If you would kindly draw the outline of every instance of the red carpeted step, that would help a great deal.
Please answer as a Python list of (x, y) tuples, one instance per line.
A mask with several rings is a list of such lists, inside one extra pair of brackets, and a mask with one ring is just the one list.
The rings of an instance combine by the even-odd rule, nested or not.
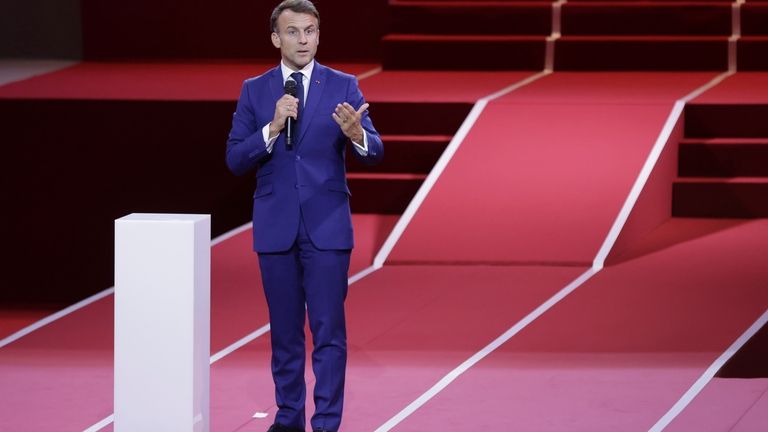
[(687, 177), (705, 177), (768, 176), (768, 138), (747, 139), (741, 138), (721, 138), (719, 139), (685, 139), (681, 141), (679, 149), (679, 175)]
[(743, 218), (768, 217), (768, 177), (749, 177), (715, 178), (688, 177), (677, 179), (673, 184), (673, 193), (672, 214), (676, 217), (704, 217), (727, 218)]
[(356, 213), (368, 213), (397, 214), (402, 213), (441, 154), (472, 108), (472, 104), (467, 102), (381, 102), (372, 101), (372, 115), (375, 119), (377, 129), (382, 135), (385, 147), (384, 160), (382, 164), (370, 167), (359, 163), (352, 154), (347, 154), (348, 182), (352, 194), (351, 203), (352, 211)]
[(564, 36), (556, 41), (555, 50), (555, 69), (560, 70), (677, 70), (698, 71), (727, 69), (728, 41), (726, 36)]
[(726, 1), (716, 2), (631, 2), (621, 1), (611, 2), (602, 1), (598, 2), (588, 2), (566, 3), (562, 6), (561, 25), (563, 35), (731, 35), (731, 3)]
[(768, 118), (768, 104), (736, 104), (730, 103), (714, 104), (692, 104), (685, 107), (685, 136), (691, 138), (714, 138), (721, 137), (744, 138), (759, 138), (768, 136), (768, 123), (764, 119)]
[(349, 173), (346, 178), (352, 194), (350, 201), (352, 212), (358, 213), (399, 214), (403, 212), (426, 177), (426, 174), (358, 173)]
[(385, 156), (383, 162), (378, 165), (369, 166), (359, 162), (349, 150), (347, 156), (347, 172), (408, 173), (426, 174), (430, 171), (452, 138), (450, 135), (385, 135), (381, 137), (385, 144)]
[(519, 35), (549, 35), (551, 31), (551, 4), (543, 2), (459, 2), (415, 1), (403, 2), (390, 2), (390, 32), (402, 34), (430, 34)]
[(768, 2), (756, 2), (748, 3), (741, 5), (741, 31), (742, 35), (768, 35)]
[(435, 35), (413, 34), (390, 34), (381, 39), (384, 51), (382, 64), (385, 69), (420, 70), (538, 70), (544, 68), (545, 36), (485, 35)]
[(748, 71), (757, 71), (768, 70), (768, 36), (742, 36), (737, 42), (737, 62), (739, 70)]
[(401, 214), (435, 163), (442, 153), (452, 137), (443, 135), (384, 135), (382, 138), (385, 144), (385, 155), (384, 162), (375, 166), (367, 166), (361, 163), (351, 154), (347, 155), (348, 184), (353, 194), (351, 202), (353, 212), (366, 213)]

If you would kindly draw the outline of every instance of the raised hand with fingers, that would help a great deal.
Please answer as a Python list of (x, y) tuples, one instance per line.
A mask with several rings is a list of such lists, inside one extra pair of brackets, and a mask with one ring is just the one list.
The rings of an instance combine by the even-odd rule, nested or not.
[(345, 136), (346, 136), (352, 141), (358, 143), (362, 143), (364, 136), (363, 129), (361, 123), (362, 113), (369, 107), (369, 103), (364, 103), (357, 111), (349, 103), (345, 102), (337, 105), (334, 113), (332, 113), (332, 117), (340, 127)]

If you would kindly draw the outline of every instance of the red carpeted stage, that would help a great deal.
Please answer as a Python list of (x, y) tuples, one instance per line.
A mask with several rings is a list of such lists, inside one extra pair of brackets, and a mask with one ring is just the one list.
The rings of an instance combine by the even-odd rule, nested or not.
[[(369, 168), (348, 160), (355, 238), (347, 306), (350, 347), (343, 431), (517, 430), (522, 431), (760, 431), (768, 424), (768, 268), (764, 254), (768, 245), (768, 73), (765, 34), (768, 2), (678, 1), (391, 1), (386, 5), (390, 33), (381, 37), (382, 62), (328, 61), (330, 65), (357, 75), (387, 149), (384, 164)], [(50, 306), (17, 307), (0, 319), (0, 430), (113, 430), (113, 298), (111, 288), (112, 219), (137, 210), (213, 213), (211, 328), (211, 431), (266, 431), (276, 411), (269, 365), (268, 319), (248, 222), (253, 178), (233, 178), (223, 165), (224, 142), (242, 79), (265, 72), (273, 64), (259, 61), (86, 61), (0, 86), (0, 115), (9, 120), (0, 135), (7, 142), (3, 183), (13, 209), (2, 233), (16, 255), (3, 285), (18, 287), (6, 300), (40, 297), (68, 303), (96, 295), (40, 323)], [(504, 13), (520, 25), (505, 28)]]

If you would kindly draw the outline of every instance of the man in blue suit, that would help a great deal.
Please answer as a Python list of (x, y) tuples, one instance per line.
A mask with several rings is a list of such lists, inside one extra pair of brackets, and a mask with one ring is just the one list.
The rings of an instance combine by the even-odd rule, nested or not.
[[(313, 340), (312, 366), (316, 380), (314, 398), (316, 409), (311, 419), (312, 431), (337, 431), (341, 423), (347, 350), (344, 305), (353, 235), (344, 160), (346, 145), (351, 145), (355, 156), (366, 164), (377, 164), (383, 157), (383, 144), (368, 115), (367, 106), (354, 77), (324, 66), (314, 60), (319, 40), (319, 13), (310, 0), (286, 0), (275, 8), (271, 17), (272, 43), (281, 52), (281, 64), (263, 75), (244, 81), (226, 148), (226, 161), (233, 174), (242, 175), (256, 169), (257, 184), (253, 204), (254, 248), (258, 255), (271, 323), (272, 367), (278, 411), (270, 432), (305, 430), (305, 312), (308, 317)], [(285, 143), (289, 119), (296, 122), (292, 145)], [(285, 82), (296, 81), (296, 97), (284, 93)]]

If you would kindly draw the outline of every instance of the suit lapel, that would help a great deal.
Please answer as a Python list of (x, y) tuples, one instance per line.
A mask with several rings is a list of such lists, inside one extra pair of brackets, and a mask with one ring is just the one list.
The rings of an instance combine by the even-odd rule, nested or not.
[(274, 106), (278, 99), (282, 97), (284, 93), (284, 87), (280, 65), (269, 72), (270, 76), (269, 78), (270, 88), (273, 98), (272, 108), (274, 109)]
[(303, 113), (300, 113), (299, 128), (300, 128), (297, 144), (299, 146), (311, 122), (313, 121), (315, 112), (324, 91), (326, 83), (326, 68), (315, 61), (312, 75), (309, 80), (309, 90), (307, 96)]

